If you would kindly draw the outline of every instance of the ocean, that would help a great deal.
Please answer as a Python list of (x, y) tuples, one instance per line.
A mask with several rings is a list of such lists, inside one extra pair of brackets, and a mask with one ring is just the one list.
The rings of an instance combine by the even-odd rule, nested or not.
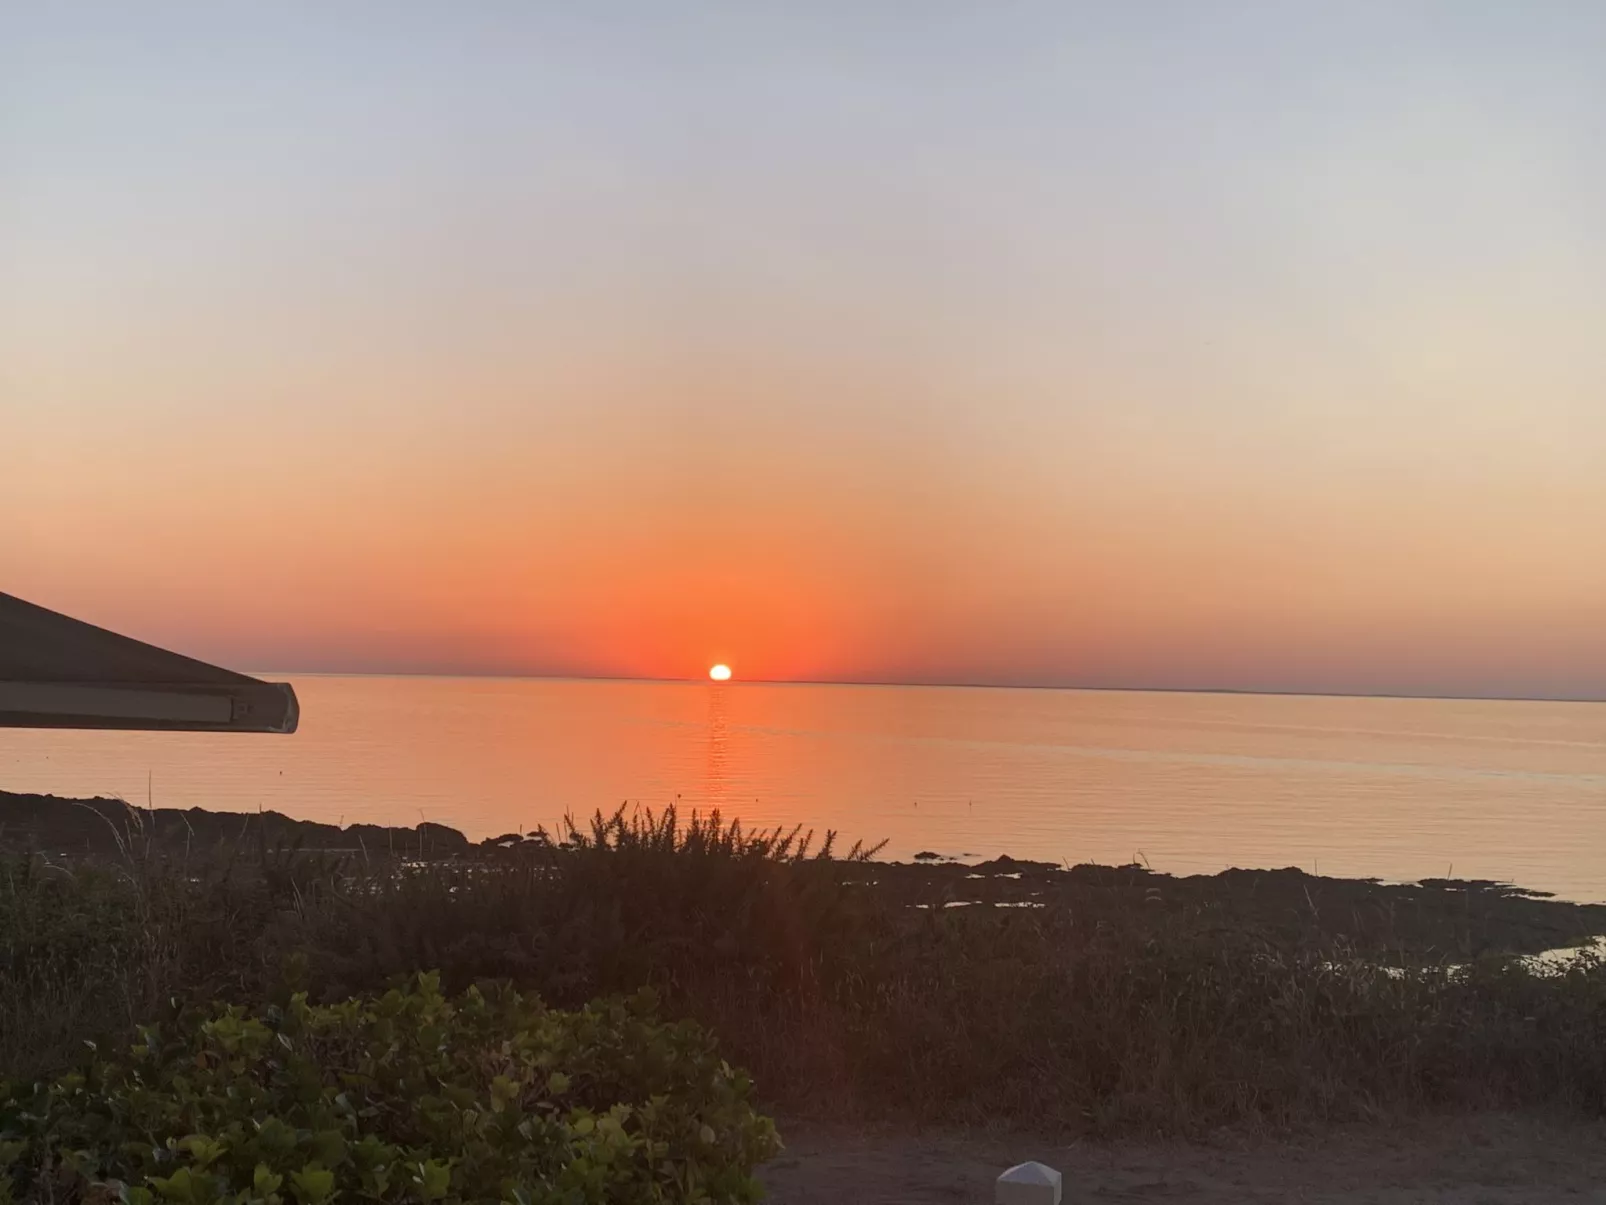
[(1296, 867), (1325, 874), (1407, 880), (1441, 876), (1498, 879), (1580, 900), (1606, 901), (1606, 704), (980, 688), (682, 683), (533, 679), (295, 676), (303, 724), (293, 737), (0, 730), (0, 790), (115, 796), (158, 806), (280, 811), (297, 818), (410, 825), (426, 818), (484, 838), (625, 806), (714, 809), (752, 825), (838, 831), (843, 843), (887, 841), (883, 856), (907, 859), (922, 851), (969, 860), (1001, 855), (1060, 862), (1145, 863), (1160, 871), (1206, 874), (1227, 867)]

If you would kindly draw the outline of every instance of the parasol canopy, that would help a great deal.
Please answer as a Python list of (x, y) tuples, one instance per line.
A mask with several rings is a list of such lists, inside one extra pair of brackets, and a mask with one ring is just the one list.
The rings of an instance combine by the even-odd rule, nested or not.
[(0, 726), (23, 727), (291, 733), (296, 730), (300, 708), (289, 684), (261, 681), (124, 636), (0, 592)]

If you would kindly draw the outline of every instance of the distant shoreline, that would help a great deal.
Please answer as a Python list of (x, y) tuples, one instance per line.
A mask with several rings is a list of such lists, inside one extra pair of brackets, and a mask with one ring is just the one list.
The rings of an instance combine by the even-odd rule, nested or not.
[(256, 667), (251, 673), (280, 678), (349, 678), (520, 681), (678, 685), (737, 688), (744, 685), (774, 687), (843, 687), (888, 689), (979, 690), (1111, 694), (1147, 694), (1246, 697), (1492, 703), (1606, 704), (1606, 695), (1521, 695), (1338, 691), (1221, 687), (1091, 685), (971, 681), (905, 682), (877, 680), (789, 679), (736, 678), (727, 683), (713, 683), (702, 677), (637, 677), (629, 676), (522, 673), (459, 670), (450, 672), (399, 670), (303, 670)]

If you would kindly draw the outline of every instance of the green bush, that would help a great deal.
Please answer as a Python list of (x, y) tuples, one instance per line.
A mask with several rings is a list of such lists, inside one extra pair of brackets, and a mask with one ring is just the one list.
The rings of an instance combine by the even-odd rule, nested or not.
[(285, 1008), (184, 1010), (169, 1025), (144, 1027), (127, 1061), (92, 1057), (83, 1069), (52, 1082), (0, 1093), (0, 1201), (309, 1204), (342, 1200), (413, 1202), (507, 1202), (542, 1205), (750, 1202), (761, 1195), (750, 1170), (780, 1149), (772, 1124), (752, 1111), (748, 1078), (719, 1059), (712, 1040), (694, 1024), (656, 1021), (651, 997), (596, 1003), (574, 1012), (555, 1011), (505, 985), (471, 989), (454, 1000), (441, 995), (437, 976), (428, 973), (403, 990), (316, 1007), (298, 993)]

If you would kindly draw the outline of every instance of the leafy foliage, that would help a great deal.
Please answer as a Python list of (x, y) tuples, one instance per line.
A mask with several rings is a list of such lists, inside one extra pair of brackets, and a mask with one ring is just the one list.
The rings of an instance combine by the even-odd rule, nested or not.
[(471, 989), (454, 999), (441, 995), (437, 975), (425, 974), (403, 989), (318, 1007), (298, 993), (283, 1007), (253, 1013), (236, 1006), (182, 1011), (169, 1025), (144, 1027), (127, 1060), (98, 1059), (54, 1082), (0, 1093), (0, 1167), (10, 1164), (9, 1180), (0, 1177), (0, 1200), (174, 1202), (190, 1205), (311, 1205), (343, 1199), (395, 1202), (504, 1202), (543, 1205), (751, 1202), (759, 1193), (750, 1169), (780, 1149), (772, 1124), (751, 1110), (749, 1080), (718, 1057), (711, 1039), (694, 1024), (658, 1022), (650, 993), (564, 1013), (501, 984)]

